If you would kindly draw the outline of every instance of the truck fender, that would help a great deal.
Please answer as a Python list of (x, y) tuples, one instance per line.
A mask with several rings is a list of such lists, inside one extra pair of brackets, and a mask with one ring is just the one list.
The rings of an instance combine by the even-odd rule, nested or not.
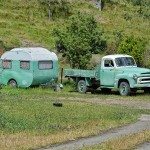
[(114, 85), (115, 89), (118, 89), (119, 87), (120, 82), (123, 81), (121, 82), (125, 81), (129, 83), (130, 86), (131, 82), (130, 82), (129, 78), (125, 77), (120, 77), (122, 78), (116, 78), (115, 81)]
[(76, 83), (77, 83), (81, 80), (85, 80), (87, 86), (91, 86), (91, 79), (89, 78), (83, 78), (77, 77), (76, 79)]

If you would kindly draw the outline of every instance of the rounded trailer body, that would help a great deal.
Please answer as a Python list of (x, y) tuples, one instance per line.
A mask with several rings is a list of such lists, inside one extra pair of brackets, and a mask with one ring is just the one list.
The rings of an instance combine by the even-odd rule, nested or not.
[(0, 62), (0, 84), (8, 85), (11, 81), (15, 81), (18, 87), (28, 87), (32, 85), (37, 85), (55, 82), (58, 78), (58, 59), (55, 53), (49, 51), (49, 50), (42, 48), (38, 47), (40, 48), (16, 48), (3, 54), (1, 57)]

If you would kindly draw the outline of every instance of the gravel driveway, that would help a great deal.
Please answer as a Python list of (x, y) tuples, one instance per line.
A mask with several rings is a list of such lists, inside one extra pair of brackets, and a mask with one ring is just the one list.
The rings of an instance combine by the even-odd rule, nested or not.
[(69, 142), (58, 145), (54, 145), (48, 148), (42, 149), (39, 150), (74, 150), (79, 149), (85, 146), (91, 146), (97, 144), (101, 144), (102, 142), (106, 142), (106, 141), (121, 137), (122, 136), (123, 136), (140, 132), (144, 130), (150, 130), (150, 115), (142, 115), (136, 123), (132, 124), (122, 127), (112, 130), (109, 131), (105, 133), (95, 136), (84, 138), (79, 139), (74, 141), (69, 141)]

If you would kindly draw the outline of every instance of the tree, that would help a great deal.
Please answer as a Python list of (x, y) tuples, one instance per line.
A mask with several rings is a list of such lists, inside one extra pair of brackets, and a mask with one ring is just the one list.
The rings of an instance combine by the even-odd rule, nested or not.
[(143, 64), (144, 58), (143, 60), (144, 56), (144, 52), (146, 44), (145, 42), (140, 39), (136, 38), (133, 36), (128, 36), (130, 37), (126, 37), (122, 38), (122, 40), (119, 45), (118, 48), (118, 53), (126, 54), (130, 55), (134, 57), (137, 63), (137, 65), (142, 66)]
[(71, 12), (71, 6), (69, 1), (67, 0), (39, 0), (40, 4), (43, 6), (44, 6), (45, 9), (49, 17), (50, 18), (54, 19), (55, 18), (65, 17), (69, 15)]
[(70, 17), (68, 23), (67, 28), (66, 26), (65, 30), (61, 31), (58, 29), (57, 28), (54, 32), (56, 37), (57, 37), (56, 44), (57, 49), (59, 52), (63, 52), (63, 56), (66, 57), (70, 64), (72, 68), (80, 68), (85, 69), (89, 63), (92, 56), (92, 53), (98, 53), (106, 48), (106, 42), (103, 38), (102, 35), (103, 33), (101, 29), (99, 27), (98, 29), (97, 23), (94, 18), (93, 16), (86, 14), (81, 13), (77, 13), (77, 14)]

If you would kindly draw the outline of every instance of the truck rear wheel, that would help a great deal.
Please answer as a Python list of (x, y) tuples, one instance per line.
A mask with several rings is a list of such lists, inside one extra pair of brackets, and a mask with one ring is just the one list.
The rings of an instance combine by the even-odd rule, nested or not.
[(126, 96), (130, 95), (131, 91), (130, 86), (128, 82), (121, 82), (119, 86), (119, 91), (120, 95), (125, 96)]
[(87, 92), (87, 88), (86, 81), (85, 80), (81, 80), (78, 82), (77, 89), (79, 93), (86, 93)]
[(8, 83), (9, 86), (13, 87), (17, 87), (17, 82), (15, 80), (11, 79)]

